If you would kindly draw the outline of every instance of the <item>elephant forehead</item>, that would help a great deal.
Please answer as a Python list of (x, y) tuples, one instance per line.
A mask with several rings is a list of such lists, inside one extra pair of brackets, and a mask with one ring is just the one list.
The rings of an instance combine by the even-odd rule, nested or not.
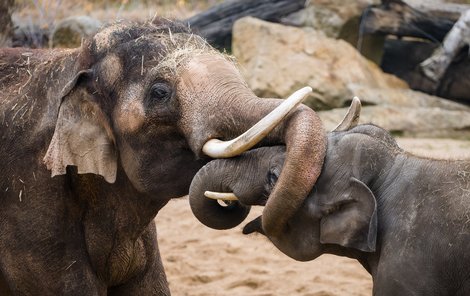
[(193, 89), (197, 88), (203, 84), (208, 83), (208, 77), (210, 72), (207, 65), (198, 61), (198, 59), (192, 59), (184, 68), (181, 73), (181, 85), (187, 89)]
[(126, 30), (128, 26), (127, 26), (123, 23), (117, 23), (110, 26), (104, 28), (96, 34), (93, 38), (94, 43), (96, 47), (97, 52), (101, 52), (103, 49), (110, 48), (117, 42), (117, 38), (112, 37), (118, 33), (122, 32)]
[(222, 55), (210, 54), (203, 54), (195, 57), (188, 61), (188, 63), (181, 69), (181, 81), (184, 86), (195, 90), (200, 89), (205, 89), (207, 92), (206, 85), (217, 85), (217, 82), (223, 82), (226, 86), (232, 80), (237, 82), (244, 81), (240, 73), (234, 63)]
[(131, 84), (125, 93), (123, 98), (118, 104), (114, 112), (114, 119), (117, 127), (121, 132), (126, 133), (131, 133), (137, 131), (143, 124), (145, 120), (145, 110), (141, 99), (142, 97), (142, 86), (136, 83), (135, 84)]

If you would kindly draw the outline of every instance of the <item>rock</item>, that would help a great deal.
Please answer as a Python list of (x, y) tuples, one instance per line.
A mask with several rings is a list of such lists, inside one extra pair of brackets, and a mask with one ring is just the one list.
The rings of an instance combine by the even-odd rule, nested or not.
[(407, 4), (417, 9), (428, 13), (432, 13), (434, 15), (452, 19), (456, 21), (460, 16), (462, 12), (470, 8), (468, 0), (466, 5), (464, 1), (457, 2), (459, 1), (434, 0), (404, 0)]
[(62, 20), (58, 23), (54, 30), (52, 34), (52, 47), (64, 47), (68, 48), (77, 47), (81, 45), (82, 39), (87, 37), (93, 34), (101, 27), (102, 23), (97, 20), (87, 16), (73, 16)]
[[(464, 110), (448, 110), (440, 108), (420, 107), (382, 106), (366, 106), (362, 108), (360, 119), (360, 123), (373, 123), (389, 131), (396, 136), (442, 137), (468, 139), (470, 136), (470, 109)], [(328, 131), (332, 130), (342, 119), (348, 108), (340, 108), (332, 110), (319, 112), (318, 113)]]
[[(258, 95), (266, 97), (286, 97), (298, 88), (308, 85), (314, 89), (315, 95), (307, 99), (306, 104), (312, 107), (316, 110), (348, 106), (352, 97), (356, 95), (361, 99), (363, 106), (360, 123), (375, 123), (396, 135), (413, 136), (470, 138), (470, 107), (440, 98), (409, 89), (404, 81), (384, 73), (373, 63), (364, 58), (350, 45), (344, 41), (328, 38), (321, 32), (308, 28), (298, 28), (269, 23), (251, 18), (246, 18), (235, 23), (234, 30), (233, 53), (241, 65), (242, 71), (249, 85)], [(332, 110), (318, 112), (327, 130), (333, 129), (341, 120), (346, 112), (346, 107)]]
[(380, 0), (363, 0), (355, 1), (333, 0), (311, 0), (306, 8), (291, 14), (282, 19), (283, 22), (302, 27), (311, 27), (317, 30), (323, 31), (328, 37), (334, 38), (338, 37), (344, 25), (352, 19), (358, 19), (361, 15), (365, 8), (371, 5), (380, 3)]
[(306, 8), (291, 14), (281, 20), (282, 23), (302, 27), (310, 27), (323, 32), (327, 36), (331, 38), (337, 38), (345, 40), (353, 46), (358, 48), (363, 55), (377, 64), (380, 64), (383, 52), (383, 48), (385, 37), (377, 35), (360, 35), (361, 16), (368, 6), (380, 3), (380, 0), (366, 0), (352, 1), (334, 0), (330, 1), (322, 0), (311, 0)]
[(320, 6), (315, 6), (309, 5), (308, 7), (299, 11), (289, 15), (282, 19), (282, 23), (296, 26), (301, 27), (311, 27), (317, 30), (321, 31), (327, 36), (333, 38), (337, 38), (342, 28), (346, 21), (334, 11), (328, 8)]
[[(381, 89), (364, 87), (364, 86), (356, 84), (349, 84), (348, 87), (355, 95), (359, 97), (363, 105), (388, 105), (406, 107), (415, 107), (422, 108), (420, 107), (440, 108), (448, 110), (457, 110), (470, 111), (470, 107), (462, 104), (447, 100), (421, 92), (409, 89)], [(351, 102), (348, 98), (347, 103)]]
[(309, 97), (305, 103), (316, 110), (322, 110), (346, 106), (348, 102), (355, 94), (350, 85), (360, 85), (366, 88), (379, 89), (387, 89), (391, 88), (406, 89), (408, 84), (394, 76), (383, 73), (378, 66), (364, 58), (347, 42), (326, 37), (323, 33), (309, 28), (297, 28), (271, 23), (248, 17), (235, 22), (233, 33), (233, 53), (242, 67), (244, 76), (250, 86), (258, 95), (266, 97), (286, 97), (296, 90), (306, 85), (312, 86), (316, 95)]
[(15, 25), (12, 46), (15, 47), (41, 48), (48, 47), (49, 33), (47, 29), (41, 28), (40, 26), (30, 23), (32, 22), (26, 23), (14, 22)]

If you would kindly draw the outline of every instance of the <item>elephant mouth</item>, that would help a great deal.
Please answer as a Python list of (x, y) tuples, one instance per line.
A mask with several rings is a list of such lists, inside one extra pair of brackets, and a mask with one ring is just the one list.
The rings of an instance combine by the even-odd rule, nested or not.
[[(268, 175), (268, 182), (265, 187), (265, 193), (263, 194), (263, 198), (261, 198), (257, 201), (256, 205), (265, 206), (271, 193), (275, 186), (279, 177), (280, 172), (276, 171), (277, 172), (270, 171)], [(254, 219), (248, 222), (243, 228), (242, 233), (246, 235), (253, 233), (259, 233), (263, 235), (266, 235), (263, 229), (262, 224), (262, 214)]]

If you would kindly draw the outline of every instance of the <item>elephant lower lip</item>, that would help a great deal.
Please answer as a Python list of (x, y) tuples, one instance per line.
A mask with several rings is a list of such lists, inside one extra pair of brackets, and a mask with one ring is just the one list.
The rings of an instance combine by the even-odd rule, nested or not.
[(246, 235), (256, 232), (260, 233), (264, 235), (264, 232), (262, 228), (262, 216), (259, 216), (245, 225), (243, 229), (242, 233)]
[(263, 208), (266, 204), (268, 200), (269, 196), (270, 195), (262, 195), (264, 196), (256, 200), (256, 203), (252, 205), (260, 206), (263, 206)]
[(242, 204), (252, 206), (258, 206), (265, 207), (266, 203), (267, 203), (267, 199), (263, 199), (265, 198), (258, 200), (257, 200), (253, 202), (249, 202), (245, 203), (242, 202)]

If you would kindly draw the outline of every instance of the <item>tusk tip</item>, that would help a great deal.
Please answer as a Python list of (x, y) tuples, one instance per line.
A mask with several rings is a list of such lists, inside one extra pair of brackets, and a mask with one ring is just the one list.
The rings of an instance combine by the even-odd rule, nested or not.
[(360, 97), (354, 96), (352, 100), (354, 103), (359, 103), (360, 105), (361, 102), (359, 98)]
[(295, 92), (300, 93), (304, 96), (305, 96), (313, 92), (313, 91), (312, 87), (308, 86), (307, 86), (305, 87), (304, 87), (300, 89), (297, 91)]
[(346, 114), (341, 122), (333, 131), (336, 132), (342, 131), (346, 131), (358, 125), (361, 109), (361, 104), (360, 99), (356, 96), (354, 96), (351, 101), (351, 104)]

